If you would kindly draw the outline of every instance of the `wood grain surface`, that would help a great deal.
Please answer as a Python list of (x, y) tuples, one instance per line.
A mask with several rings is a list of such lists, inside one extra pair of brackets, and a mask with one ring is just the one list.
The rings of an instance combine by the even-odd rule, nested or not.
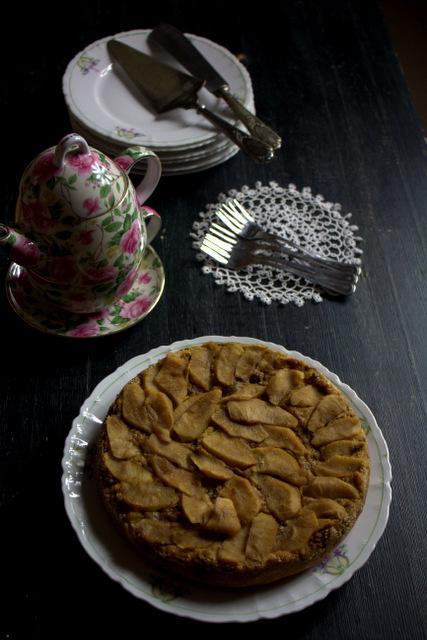
[[(207, 625), (165, 614), (138, 600), (108, 578), (83, 550), (65, 514), (61, 489), (61, 460), (65, 439), (80, 406), (99, 381), (130, 358), (162, 344), (208, 334), (250, 336), (279, 343), (318, 360), (349, 384), (371, 408), (389, 445), (393, 474), (393, 499), (388, 527), (368, 562), (345, 585), (305, 611), (273, 620), (253, 622), (251, 627), (308, 640), (423, 638), (427, 637), (427, 541), (426, 422), (427, 384), (426, 205), (427, 201), (426, 148), (417, 116), (376, 4), (359, 0), (262, 2), (253, 11), (247, 3), (220, 0), (213, 3), (160, 1), (155, 3), (74, 3), (60, 10), (54, 2), (27, 8), (13, 8), (6, 28), (15, 34), (13, 44), (3, 38), (0, 104), (3, 126), (1, 197), (1, 220), (12, 223), (20, 176), (31, 158), (70, 131), (60, 83), (68, 61), (91, 41), (125, 30), (152, 27), (165, 20), (188, 32), (207, 37), (241, 56), (252, 78), (258, 114), (280, 131), (285, 144), (270, 165), (256, 165), (240, 153), (222, 165), (193, 175), (163, 178), (150, 203), (163, 214), (164, 230), (154, 244), (165, 265), (166, 287), (160, 303), (145, 320), (125, 332), (98, 340), (77, 341), (49, 337), (31, 330), (10, 311), (2, 288), (0, 296), (1, 345), (0, 440), (3, 611), (0, 617), (1, 638), (138, 637), (147, 631), (200, 634)], [(218, 287), (210, 276), (202, 275), (188, 236), (194, 219), (219, 193), (258, 181), (307, 186), (352, 214), (363, 238), (363, 274), (355, 296), (345, 300), (295, 306), (264, 305)], [(0, 253), (0, 277), (6, 276), (8, 255)], [(234, 634), (235, 626), (227, 624), (223, 628)]]

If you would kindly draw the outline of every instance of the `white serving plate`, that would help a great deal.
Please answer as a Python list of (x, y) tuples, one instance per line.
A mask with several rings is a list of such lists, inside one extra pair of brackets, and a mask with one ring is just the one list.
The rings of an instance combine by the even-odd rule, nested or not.
[[(73, 527), (83, 547), (89, 555), (107, 574), (135, 596), (166, 612), (208, 622), (248, 622), (263, 618), (274, 618), (303, 609), (324, 598), (333, 590), (343, 585), (368, 560), (383, 532), (387, 523), (391, 498), (391, 469), (386, 441), (371, 411), (352, 389), (319, 362), (275, 344), (247, 337), (205, 336), (190, 340), (185, 340), (157, 348), (131, 359), (101, 381), (83, 404), (79, 414), (74, 420), (64, 448), (62, 485), (66, 511)], [(198, 586), (173, 578), (147, 567), (135, 549), (117, 533), (98, 496), (94, 480), (87, 462), (101, 425), (111, 404), (125, 384), (139, 372), (172, 352), (209, 341), (260, 344), (303, 360), (320, 371), (345, 394), (360, 417), (367, 436), (371, 463), (371, 474), (366, 501), (362, 512), (351, 531), (341, 544), (318, 566), (290, 579), (260, 587), (228, 590)]]
[[(148, 54), (153, 54), (147, 40), (150, 30), (132, 30), (104, 38), (89, 45), (70, 61), (63, 77), (63, 91), (69, 111), (88, 128), (107, 139), (123, 143), (124, 135), (129, 143), (156, 147), (183, 150), (193, 146), (203, 145), (215, 139), (218, 133), (207, 121), (193, 110), (176, 109), (164, 114), (157, 114), (117, 77), (113, 70), (106, 44), (112, 37)], [(233, 93), (249, 108), (253, 110), (253, 95), (250, 77), (244, 66), (225, 48), (203, 37), (186, 34), (229, 84)], [(201, 102), (220, 115), (227, 115), (227, 108), (224, 102), (202, 88), (199, 94)], [(173, 64), (168, 56), (164, 61)], [(161, 54), (156, 51), (156, 57), (161, 59)]]

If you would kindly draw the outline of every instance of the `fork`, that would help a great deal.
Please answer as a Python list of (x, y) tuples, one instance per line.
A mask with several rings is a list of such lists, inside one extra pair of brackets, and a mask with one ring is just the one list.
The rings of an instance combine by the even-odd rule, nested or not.
[(338, 272), (327, 271), (319, 269), (316, 264), (310, 264), (307, 260), (300, 262), (290, 254), (291, 259), (287, 259), (285, 253), (267, 255), (258, 253), (266, 249), (258, 247), (251, 242), (235, 236), (215, 223), (213, 223), (204, 237), (200, 249), (221, 265), (234, 270), (239, 270), (250, 265), (265, 265), (294, 274), (322, 287), (328, 293), (332, 295), (348, 295), (354, 293), (359, 273), (355, 270), (351, 275)]
[(276, 250), (281, 251), (287, 248), (291, 249), (293, 255), (301, 259), (310, 259), (310, 261), (315, 261), (326, 269), (331, 268), (347, 273), (353, 273), (355, 268), (359, 270), (357, 275), (360, 275), (360, 267), (324, 258), (313, 256), (291, 241), (264, 230), (256, 223), (253, 217), (241, 204), (237, 199), (232, 199), (217, 209), (216, 214), (221, 221), (235, 234), (247, 240), (259, 242), (272, 250)]

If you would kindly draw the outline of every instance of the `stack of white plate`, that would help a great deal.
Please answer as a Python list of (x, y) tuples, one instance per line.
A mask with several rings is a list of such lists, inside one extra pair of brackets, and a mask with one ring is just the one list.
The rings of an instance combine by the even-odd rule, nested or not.
[[(221, 163), (232, 157), (239, 148), (194, 110), (176, 109), (160, 115), (154, 112), (144, 98), (131, 89), (114, 73), (106, 45), (112, 37), (146, 53), (154, 55), (147, 40), (150, 30), (135, 30), (117, 34), (94, 42), (79, 53), (69, 63), (63, 78), (63, 89), (72, 127), (91, 145), (112, 157), (120, 155), (127, 146), (138, 145), (147, 146), (157, 153), (162, 163), (164, 175), (186, 174), (203, 170)], [(234, 55), (224, 48), (202, 37), (187, 34), (193, 43), (229, 84), (234, 95), (251, 111), (255, 111), (251, 80), (247, 71)], [(216, 113), (237, 125), (224, 102), (203, 88), (198, 92), (200, 102)], [(156, 49), (155, 58), (183, 70), (169, 55)], [(135, 172), (142, 172), (143, 168), (136, 165)]]

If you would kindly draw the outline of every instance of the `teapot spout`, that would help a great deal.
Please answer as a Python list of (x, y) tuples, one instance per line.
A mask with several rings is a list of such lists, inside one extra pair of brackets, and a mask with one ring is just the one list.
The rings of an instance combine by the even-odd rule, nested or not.
[(11, 258), (20, 265), (26, 267), (33, 268), (37, 266), (42, 262), (43, 254), (34, 242), (23, 235), (11, 227), (4, 224), (0, 223), (0, 244), (11, 246)]

